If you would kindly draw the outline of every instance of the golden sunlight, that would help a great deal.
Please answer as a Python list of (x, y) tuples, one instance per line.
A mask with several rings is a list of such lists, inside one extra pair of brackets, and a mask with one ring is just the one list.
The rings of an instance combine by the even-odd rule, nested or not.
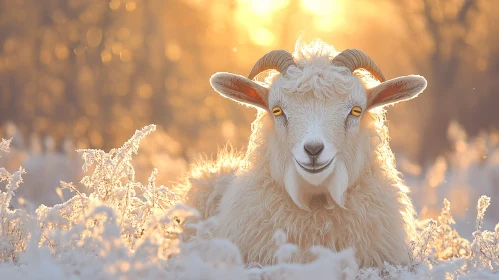
[(306, 11), (316, 16), (313, 21), (314, 27), (320, 30), (324, 30), (324, 31), (333, 29), (341, 25), (343, 21), (343, 16), (342, 16), (344, 8), (341, 1), (335, 0), (301, 0), (301, 6)]
[[(280, 20), (280, 12), (291, 9), (294, 19), (299, 26), (306, 27), (307, 31), (311, 32), (318, 31), (329, 31), (336, 28), (340, 28), (345, 22), (345, 10), (343, 0), (300, 0), (296, 1), (297, 6), (291, 5), (291, 0), (277, 0), (273, 1), (267, 0), (239, 0), (235, 13), (235, 17), (240, 25), (247, 30), (247, 34), (250, 40), (255, 44), (262, 46), (271, 46), (278, 42), (279, 35), (274, 32), (282, 32), (276, 26)], [(306, 19), (299, 15), (307, 15)]]
[(288, 6), (290, 0), (242, 0), (239, 2), (244, 5), (245, 4), (247, 5), (254, 14), (262, 16), (268, 16), (273, 12), (279, 9), (282, 9)]
[[(277, 0), (273, 1), (267, 0), (240, 0), (238, 3), (238, 7), (236, 11), (236, 16), (240, 24), (247, 29), (249, 37), (253, 43), (263, 46), (269, 46), (275, 43), (275, 36), (269, 27), (272, 25), (272, 15), (277, 11), (286, 8), (289, 4), (289, 0)], [(250, 18), (253, 20), (248, 20)]]
[(266, 28), (262, 27), (255, 27), (250, 30), (250, 37), (255, 44), (266, 46), (267, 45), (271, 45), (274, 41), (274, 35), (271, 31)]

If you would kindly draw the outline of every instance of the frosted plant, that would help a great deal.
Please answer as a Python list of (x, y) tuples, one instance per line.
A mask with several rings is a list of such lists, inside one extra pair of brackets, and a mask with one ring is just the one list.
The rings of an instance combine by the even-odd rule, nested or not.
[[(19, 187), (22, 182), (22, 175), (25, 171), (21, 168), (14, 173), (10, 173), (4, 168), (0, 168), (0, 182), (8, 182), (5, 188), (5, 192), (0, 192), (0, 261), (5, 262), (9, 261), (16, 262), (18, 261), (18, 254), (24, 250), (26, 245), (25, 242), (29, 233), (27, 232), (26, 227), (29, 217), (25, 212), (19, 209), (14, 210), (10, 210), (9, 207), (15, 192)], [(8, 152), (11, 140), (2, 139), (0, 143), (0, 152)]]
[(489, 269), (497, 272), (499, 269), (499, 223), (493, 232), (486, 230), (482, 230), (482, 225), (486, 210), (490, 204), (490, 198), (485, 196), (481, 196), (478, 202), (477, 208), (478, 212), (476, 222), (476, 230), (473, 234), (474, 239), (471, 245), (472, 250), (471, 257), (471, 263), (469, 265), (478, 269)]
[(86, 150), (78, 150), (84, 160), (83, 170), (87, 173), (91, 166), (95, 165), (93, 173), (84, 177), (80, 182), (94, 192), (89, 197), (112, 207), (117, 214), (117, 219), (127, 244), (134, 248), (137, 240), (141, 238), (145, 231), (147, 222), (150, 217), (161, 216), (169, 209), (173, 206), (178, 199), (176, 195), (163, 186), (156, 186), (155, 179), (158, 171), (154, 168), (146, 186), (135, 181), (135, 171), (131, 163), (132, 155), (137, 154), (140, 142), (145, 136), (151, 133), (156, 129), (155, 125), (149, 125), (138, 131), (121, 147), (117, 149), (112, 149), (109, 153), (99, 150), (88, 149)]
[(490, 197), (482, 196), (479, 200), (477, 206), (478, 212), (476, 222), (476, 229), (473, 235), (474, 239), (471, 243), (467, 240), (461, 237), (451, 226), (454, 222), (450, 212), (450, 202), (444, 199), (444, 206), (440, 215), (437, 221), (430, 219), (420, 225), (420, 237), (411, 242), (411, 253), (413, 264), (409, 271), (416, 273), (422, 269), (425, 276), (446, 277), (450, 279), (454, 279), (463, 275), (479, 277), (485, 276), (480, 271), (499, 272), (499, 223), (495, 228), (493, 232), (482, 229), (483, 221), (487, 207), (490, 205)]
[(427, 261), (433, 261), (431, 256), (433, 252), (432, 245), (436, 236), (437, 232), (437, 223), (434, 219), (430, 219), (423, 222), (418, 229), (417, 239), (411, 241), (409, 245), (410, 249), (409, 255), (410, 257), (412, 266), (417, 266)]
[(455, 222), (451, 214), (450, 209), (450, 202), (446, 199), (444, 199), (444, 206), (438, 219), (438, 232), (434, 242), (435, 250), (435, 259), (447, 260), (446, 259), (469, 255), (470, 247), (469, 243), (467, 240), (460, 237), (456, 230), (451, 227)]
[(7, 139), (9, 140), (2, 139), (0, 143), (0, 152), (8, 152), (9, 150), (10, 143), (12, 142), (12, 139)]
[(155, 125), (150, 125), (136, 132), (133, 137), (124, 144), (121, 148), (112, 149), (108, 154), (101, 150), (90, 149), (82, 150), (78, 150), (84, 160), (83, 171), (88, 172), (89, 167), (95, 164), (95, 169), (92, 175), (84, 177), (80, 182), (90, 189), (95, 189), (97, 197), (102, 202), (113, 205), (122, 206), (121, 203), (126, 208), (129, 202), (129, 198), (134, 195), (134, 189), (138, 184), (134, 182), (135, 176), (135, 172), (131, 163), (131, 156), (138, 152), (140, 141), (147, 135), (155, 130)]

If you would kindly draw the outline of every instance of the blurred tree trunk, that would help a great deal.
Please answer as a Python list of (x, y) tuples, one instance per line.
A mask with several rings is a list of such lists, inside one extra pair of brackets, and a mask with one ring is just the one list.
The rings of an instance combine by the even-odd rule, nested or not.
[[(464, 0), (459, 4), (454, 1), (408, 0), (404, 1), (394, 1), (398, 7), (402, 17), (406, 20), (408, 33), (408, 50), (419, 72), (428, 79), (428, 87), (426, 91), (430, 93), (430, 97), (424, 94), (423, 98), (431, 98), (431, 121), (427, 123), (422, 136), (422, 149), (426, 152), (420, 153), (419, 160), (422, 164), (431, 161), (449, 147), (447, 139), (447, 129), (451, 121), (455, 120), (464, 124), (467, 130), (477, 130), (477, 126), (469, 122), (471, 113), (469, 100), (477, 100), (476, 104), (490, 103), (490, 98), (485, 98), (482, 91), (480, 95), (472, 89), (484, 85), (474, 85), (470, 82), (472, 78), (469, 74), (473, 73), (476, 67), (475, 63), (479, 57), (485, 55), (480, 48), (480, 43), (470, 41), (470, 37), (482, 28), (476, 22), (480, 16), (488, 12), (480, 9), (479, 0)], [(484, 119), (481, 127), (489, 125), (491, 120)], [(430, 47), (423, 51), (425, 45)], [(420, 55), (426, 53), (426, 57)], [(491, 110), (490, 114), (495, 115)], [(485, 91), (485, 87), (480, 90)]]
[[(426, 24), (434, 44), (434, 50), (430, 57), (431, 83), (428, 88), (433, 94), (434, 99), (433, 116), (432, 121), (426, 125), (422, 145), (427, 152), (421, 154), (420, 162), (427, 161), (440, 153), (446, 145), (446, 141), (434, 141), (437, 139), (446, 139), (447, 131), (450, 121), (459, 119), (459, 106), (457, 96), (453, 94), (455, 92), (452, 86), (456, 78), (456, 74), (460, 67), (464, 50), (467, 46), (464, 42), (464, 37), (467, 33), (469, 28), (469, 20), (466, 20), (470, 10), (475, 4), (475, 0), (466, 0), (455, 19), (441, 25), (434, 18), (435, 10), (441, 9), (440, 5), (435, 1), (424, 0), (424, 16)], [(444, 40), (442, 33), (447, 28), (456, 28), (461, 31), (462, 35), (458, 35), (450, 42)], [(450, 43), (450, 49), (446, 54), (443, 49), (445, 48), (444, 43)], [(444, 106), (447, 114), (439, 114), (438, 109)]]

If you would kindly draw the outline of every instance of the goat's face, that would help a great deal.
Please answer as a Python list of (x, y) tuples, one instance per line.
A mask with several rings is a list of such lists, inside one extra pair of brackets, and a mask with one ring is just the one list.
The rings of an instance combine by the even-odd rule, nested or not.
[(326, 66), (319, 68), (313, 66), (305, 70), (293, 67), (283, 76), (279, 76), (268, 89), (253, 81), (241, 76), (227, 73), (218, 73), (211, 77), (211, 85), (222, 95), (238, 102), (265, 110), (269, 114), (264, 118), (273, 125), (267, 136), (271, 175), (277, 182), (281, 182), (296, 205), (303, 209), (308, 209), (309, 202), (314, 195), (326, 195), (328, 207), (343, 206), (347, 187), (354, 183), (371, 154), (370, 145), (371, 129), (365, 129), (373, 124), (368, 111), (376, 107), (414, 98), (426, 88), (426, 80), (420, 76), (409, 76), (401, 77), (384, 82), (367, 90), (361, 80), (344, 67)]
[[(276, 166), (280, 162), (287, 163), (284, 168), (273, 168), (277, 170), (287, 170), (287, 178), (292, 178), (296, 181), (296, 174), (316, 192), (321, 192), (326, 190), (322, 185), (337, 169), (338, 165), (343, 163), (345, 158), (350, 158), (362, 149), (358, 145), (364, 145), (367, 138), (359, 134), (363, 115), (367, 100), (364, 88), (360, 80), (352, 76), (352, 81), (349, 92), (335, 92), (334, 87), (317, 89), (312, 84), (303, 92), (297, 92), (292, 89), (287, 89), (272, 87), (269, 96), (269, 107), (274, 126), (273, 137), (269, 137), (270, 146), (277, 147), (269, 152), (275, 155), (272, 157)], [(320, 91), (329, 90), (326, 95)], [(359, 141), (361, 137), (363, 141)], [(326, 185), (330, 185), (329, 181)]]

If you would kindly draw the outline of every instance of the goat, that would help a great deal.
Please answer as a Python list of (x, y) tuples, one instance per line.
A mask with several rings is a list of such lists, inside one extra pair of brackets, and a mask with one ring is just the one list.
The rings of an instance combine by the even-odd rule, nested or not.
[[(409, 262), (408, 243), (414, 235), (415, 211), (408, 192), (395, 167), (393, 154), (388, 144), (388, 130), (385, 124), (385, 106), (414, 98), (426, 88), (427, 82), (422, 76), (414, 75), (398, 77), (387, 81), (375, 61), (360, 50), (349, 49), (339, 53), (322, 41), (316, 40), (307, 45), (298, 41), (294, 55), (284, 50), (272, 50), (257, 61), (248, 78), (230, 73), (216, 73), (210, 78), (211, 85), (222, 96), (259, 110), (252, 127), (252, 133), (244, 155), (226, 153), (215, 163), (200, 163), (190, 177), (184, 202), (199, 209), (203, 218), (217, 216), (217, 225), (212, 234), (216, 237), (228, 239), (237, 245), (247, 263), (274, 264), (276, 246), (273, 242), (273, 234), (278, 229), (285, 230), (289, 242), (296, 244), (299, 249), (291, 261), (308, 262), (314, 258), (308, 250), (311, 246), (321, 245), (337, 252), (353, 246), (361, 267), (382, 266), (385, 261), (394, 264), (405, 264)], [(252, 80), (259, 74), (268, 69), (278, 70), (267, 78), (267, 84)]]

